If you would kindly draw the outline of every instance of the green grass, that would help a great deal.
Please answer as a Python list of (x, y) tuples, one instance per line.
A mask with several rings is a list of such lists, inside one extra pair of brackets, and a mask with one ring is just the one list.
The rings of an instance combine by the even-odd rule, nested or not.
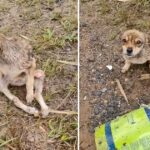
[(69, 144), (70, 146), (70, 143), (75, 143), (73, 142), (77, 139), (69, 133), (71, 132), (69, 131), (76, 132), (77, 132), (77, 126), (78, 128), (77, 123), (75, 118), (74, 122), (70, 121), (72, 122), (68, 121), (68, 117), (62, 117), (64, 118), (57, 117), (57, 120), (56, 118), (49, 120), (48, 124), (49, 128), (49, 132), (48, 134), (49, 138), (54, 140), (56, 139), (60, 141), (61, 143), (65, 143), (64, 142)]

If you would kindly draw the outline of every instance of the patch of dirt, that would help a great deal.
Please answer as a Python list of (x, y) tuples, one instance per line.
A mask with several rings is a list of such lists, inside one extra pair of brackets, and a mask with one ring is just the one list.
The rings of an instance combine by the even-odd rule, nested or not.
[[(94, 134), (94, 130), (98, 125), (109, 121), (115, 118), (120, 115), (124, 114), (139, 107), (141, 103), (148, 104), (150, 103), (150, 99), (149, 95), (150, 91), (150, 84), (149, 80), (139, 81), (140, 74), (149, 73), (148, 64), (138, 65), (133, 65), (129, 71), (125, 74), (121, 74), (121, 68), (123, 67), (124, 63), (122, 56), (120, 37), (123, 32), (128, 29), (135, 28), (140, 30), (149, 34), (150, 28), (149, 23), (150, 19), (149, 14), (149, 3), (147, 0), (139, 1), (134, 1), (126, 3), (114, 1), (82, 0), (81, 3), (80, 24), (81, 28), (80, 32), (81, 38), (80, 46), (81, 44), (80, 55), (81, 63), (80, 72), (80, 96), (80, 111), (81, 109), (80, 118), (80, 148), (84, 150), (95, 150)], [(119, 79), (129, 100), (130, 105), (129, 107), (121, 94), (115, 81), (117, 79)], [(113, 67), (112, 72), (105, 66), (112, 65)]]
[[(8, 36), (17, 35), (22, 35), (30, 39), (33, 46), (34, 53), (37, 60), (37, 66), (45, 71), (46, 76), (44, 86), (43, 95), (48, 106), (53, 109), (77, 111), (77, 66), (67, 65), (59, 62), (56, 60), (61, 60), (71, 62), (77, 62), (77, 3), (73, 0), (47, 0), (43, 1), (39, 0), (16, 0), (12, 1), (8, 0), (0, 0), (0, 32)], [(36, 118), (25, 113), (21, 110), (16, 108), (2, 93), (0, 96), (0, 148), (5, 150), (9, 149), (22, 150), (39, 150), (51, 150), (53, 149), (60, 150), (64, 149), (69, 150), (76, 149), (77, 143), (77, 116), (73, 116), (50, 114), (46, 119)], [(26, 104), (25, 95), (26, 92), (25, 87), (10, 87), (10, 90)], [(38, 104), (35, 100), (32, 105), (40, 109)]]

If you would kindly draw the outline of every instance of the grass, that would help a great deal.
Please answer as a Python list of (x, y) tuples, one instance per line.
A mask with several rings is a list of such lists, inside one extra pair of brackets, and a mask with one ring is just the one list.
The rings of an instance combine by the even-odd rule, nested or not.
[[(16, 0), (12, 2), (8, 1), (11, 7), (5, 8), (4, 5), (1, 6), (0, 11), (4, 12), (9, 12), (12, 7), (16, 7), (20, 8), (18, 12), (19, 18), (16, 17), (16, 22), (13, 21), (13, 16), (7, 19), (9, 20), (9, 24), (0, 28), (1, 32), (9, 35), (17, 33), (29, 37), (32, 41), (33, 46), (37, 59), (37, 67), (42, 69), (45, 71), (46, 77), (44, 85), (44, 90), (43, 94), (47, 104), (52, 108), (55, 109), (61, 104), (62, 100), (66, 98), (64, 105), (61, 106), (61, 110), (65, 109), (69, 110), (73, 110), (77, 101), (76, 95), (77, 91), (77, 73), (76, 66), (68, 65), (57, 62), (57, 60), (74, 61), (74, 63), (77, 59), (76, 51), (77, 41), (77, 18), (75, 14), (75, 9), (76, 1), (70, 1), (71, 8), (68, 8), (68, 1), (62, 1), (60, 4), (53, 0), (48, 0), (44, 1), (36, 0), (31, 1), (29, 0)], [(9, 104), (10, 106), (7, 111), (3, 112), (7, 117), (7, 121), (11, 123), (8, 128), (8, 132), (4, 140), (0, 142), (0, 144), (4, 144), (3, 146), (5, 149), (7, 144), (17, 149), (24, 147), (23, 143), (29, 144), (24, 137), (25, 132), (30, 127), (37, 130), (40, 125), (43, 125), (48, 135), (48, 140), (54, 139), (54, 149), (58, 150), (61, 149), (67, 150), (76, 148), (77, 140), (77, 116), (51, 115), (51, 113), (47, 119), (34, 118), (21, 111), (20, 109), (16, 109), (13, 104)], [(18, 96), (24, 100), (24, 94), (21, 89), (20, 93), (18, 89), (10, 88), (16, 96)], [(17, 140), (10, 141), (8, 140), (13, 138), (17, 137)], [(39, 107), (39, 106), (35, 100), (33, 105)], [(68, 51), (67, 52), (66, 47), (68, 47), (72, 50)], [(4, 16), (2, 22), (6, 21)], [(12, 124), (12, 120), (16, 121)], [(5, 144), (6, 141), (10, 143)]]
[[(49, 131), (48, 135), (50, 139), (54, 140), (57, 139), (61, 142), (64, 143), (68, 143), (70, 146), (70, 143), (74, 143), (74, 140), (76, 140), (76, 137), (71, 135), (69, 132), (69, 131), (73, 131), (76, 132), (77, 130), (77, 123), (76, 121), (72, 122), (73, 121), (69, 122), (68, 121), (68, 117), (64, 117), (63, 119), (59, 117), (56, 120), (56, 118), (49, 120), (48, 124), (49, 126)], [(75, 121), (77, 119), (76, 117)]]
[[(104, 22), (108, 25), (116, 26), (120, 26), (120, 28), (124, 28), (128, 29), (135, 28), (143, 31), (147, 31), (150, 30), (150, 20), (148, 17), (150, 13), (149, 11), (150, 7), (150, 2), (147, 0), (134, 0), (130, 2), (114, 2), (106, 1), (102, 0), (101, 2), (97, 1), (98, 5), (97, 10), (97, 14), (106, 16)], [(111, 36), (110, 34), (110, 40), (114, 40), (116, 36), (117, 33), (113, 32)], [(111, 18), (110, 15), (110, 11), (111, 13)]]
[(58, 75), (59, 72), (60, 74), (63, 68), (62, 67), (62, 66), (57, 63), (57, 62), (53, 60), (53, 61), (49, 59), (47, 59), (45, 63), (44, 61), (43, 64), (42, 68), (44, 71), (47, 77), (51, 78), (52, 77), (56, 75)]

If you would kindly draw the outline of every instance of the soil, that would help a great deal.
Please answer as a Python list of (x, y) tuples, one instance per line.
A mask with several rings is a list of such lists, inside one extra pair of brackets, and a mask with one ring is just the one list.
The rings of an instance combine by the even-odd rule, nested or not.
[[(80, 111), (81, 109), (80, 118), (80, 150), (95, 150), (94, 133), (94, 128), (101, 124), (109, 121), (121, 115), (140, 107), (141, 104), (150, 104), (150, 81), (146, 80), (140, 81), (139, 79), (141, 75), (145, 73), (150, 73), (149, 68), (147, 63), (142, 65), (133, 65), (127, 73), (123, 74), (121, 73), (121, 69), (124, 65), (124, 61), (122, 57), (121, 43), (120, 39), (121, 35), (125, 30), (134, 28), (140, 30), (149, 34), (150, 25), (146, 21), (150, 21), (149, 12), (149, 2), (145, 0), (141, 1), (124, 2), (99, 0), (82, 0), (80, 8), (80, 40), (81, 38), (80, 47)], [(123, 97), (120, 92), (116, 83), (115, 79), (119, 79), (120, 82), (129, 100), (130, 105), (128, 105)], [(107, 65), (112, 65), (112, 70), (107, 69)]]
[[(63, 60), (69, 62), (77, 62), (77, 3), (73, 0), (47, 0), (43, 1), (37, 0), (29, 1), (31, 0), (16, 0), (12, 1), (8, 0), (0, 0), (0, 32), (8, 36), (18, 35), (18, 36), (22, 35), (31, 41), (37, 62), (37, 67), (43, 69), (46, 75), (44, 86), (43, 95), (48, 106), (53, 109), (77, 111), (77, 66), (69, 65), (57, 62), (57, 60)], [(17, 108), (2, 94), (0, 94), (0, 149), (5, 150), (69, 150), (76, 149), (77, 145), (77, 115), (63, 115), (49, 114), (48, 118), (42, 119), (41, 117), (35, 118), (29, 115)], [(25, 87), (10, 87), (10, 91), (14, 93), (17, 96), (26, 104), (26, 92)], [(35, 101), (31, 104), (39, 109), (40, 109), (39, 104)]]

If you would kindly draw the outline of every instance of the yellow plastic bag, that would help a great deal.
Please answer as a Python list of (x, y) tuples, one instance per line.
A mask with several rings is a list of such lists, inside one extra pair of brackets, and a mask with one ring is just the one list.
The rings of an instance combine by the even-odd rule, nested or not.
[(96, 128), (95, 133), (95, 138), (96, 146), (97, 150), (150, 150), (150, 109), (148, 108), (141, 108), (127, 114), (117, 118), (116, 119), (112, 121), (102, 125)]

